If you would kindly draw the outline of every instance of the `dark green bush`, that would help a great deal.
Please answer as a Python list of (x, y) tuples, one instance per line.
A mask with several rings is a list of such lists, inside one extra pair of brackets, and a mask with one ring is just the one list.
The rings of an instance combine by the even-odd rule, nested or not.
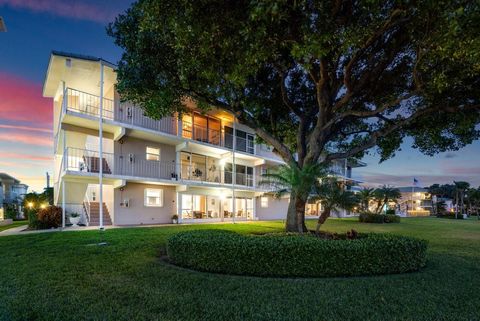
[(37, 218), (38, 219), (37, 226), (38, 229), (42, 229), (57, 228), (61, 226), (62, 222), (62, 208), (60, 207), (54, 206), (52, 205), (38, 211)]
[(400, 217), (396, 215), (389, 214), (383, 215), (385, 214), (377, 214), (365, 212), (364, 213), (360, 213), (359, 218), (359, 222), (366, 223), (399, 223), (400, 221)]
[(395, 209), (387, 209), (385, 213), (387, 215), (395, 215), (396, 212)]
[(426, 241), (406, 237), (383, 234), (365, 234), (356, 240), (326, 240), (310, 235), (287, 235), (283, 234), (263, 235), (241, 235), (233, 232), (217, 230), (196, 230), (178, 233), (170, 237), (167, 241), (167, 253), (171, 262), (177, 265), (202, 271), (241, 275), (288, 277), (316, 277), (369, 275), (399, 273), (417, 270), (425, 265), (427, 245)]
[(463, 219), (463, 215), (459, 213), (457, 216), (458, 217), (455, 217), (455, 213), (449, 212), (444, 212), (442, 213), (438, 213), (436, 216), (439, 218), (457, 219)]

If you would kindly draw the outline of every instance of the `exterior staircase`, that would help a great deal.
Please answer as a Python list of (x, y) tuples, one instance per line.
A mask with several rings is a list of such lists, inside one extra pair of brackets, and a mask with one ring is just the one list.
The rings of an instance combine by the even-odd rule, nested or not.
[[(100, 208), (99, 202), (90, 202), (90, 209), (89, 226), (99, 226), (99, 222)], [(112, 223), (110, 215), (105, 203), (103, 203), (103, 221), (104, 225), (112, 225)], [(89, 204), (85, 204), (86, 207)]]

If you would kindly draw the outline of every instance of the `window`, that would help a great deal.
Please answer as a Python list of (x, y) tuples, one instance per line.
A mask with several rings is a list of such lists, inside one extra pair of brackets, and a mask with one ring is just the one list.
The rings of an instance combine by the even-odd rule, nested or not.
[(148, 147), (146, 147), (146, 160), (153, 161), (160, 161), (160, 148)]
[(144, 194), (144, 205), (148, 207), (163, 207), (163, 190), (161, 189), (145, 189)]
[(267, 208), (268, 206), (268, 197), (261, 197), (260, 199), (261, 203), (262, 204), (260, 204), (262, 208)]

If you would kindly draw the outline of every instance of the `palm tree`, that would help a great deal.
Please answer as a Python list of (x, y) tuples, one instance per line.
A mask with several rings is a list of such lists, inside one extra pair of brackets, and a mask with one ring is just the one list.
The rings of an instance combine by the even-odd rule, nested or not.
[(362, 210), (364, 211), (368, 211), (369, 209), (369, 204), (371, 200), (375, 198), (374, 191), (375, 190), (374, 188), (370, 188), (364, 187), (357, 193), (361, 207)]
[(470, 186), (471, 185), (467, 182), (463, 181), (454, 181), (454, 183), (456, 190), (456, 205), (455, 218), (458, 218), (458, 212), (459, 202), (460, 200), (461, 210), (461, 214), (465, 213), (464, 212), (464, 200), (465, 192)]
[(345, 190), (344, 186), (334, 177), (329, 177), (323, 179), (314, 186), (314, 195), (310, 199), (314, 201), (320, 200), (323, 208), (322, 212), (318, 219), (316, 227), (316, 234), (318, 234), (322, 225), (330, 215), (331, 211), (343, 209), (350, 210), (357, 206), (359, 201), (358, 197), (353, 192)]
[(385, 185), (380, 188), (377, 188), (374, 192), (375, 198), (377, 201), (377, 206), (376, 213), (379, 214), (381, 210), (384, 206), (390, 202), (394, 202), (396, 203), (401, 197), (401, 193), (399, 189), (391, 187)]
[[(297, 220), (298, 224), (297, 229), (300, 234), (307, 231), (304, 220), (305, 205), (312, 191), (313, 187), (321, 178), (326, 176), (326, 171), (324, 167), (318, 164), (306, 165), (300, 168), (294, 164), (283, 165), (276, 168), (271, 172), (262, 175), (261, 185), (268, 185), (272, 190), (273, 195), (278, 198), (286, 194), (290, 194), (298, 202), (290, 202), (289, 207), (289, 211), (294, 209), (297, 214)], [(287, 220), (286, 224), (288, 227), (289, 223)]]

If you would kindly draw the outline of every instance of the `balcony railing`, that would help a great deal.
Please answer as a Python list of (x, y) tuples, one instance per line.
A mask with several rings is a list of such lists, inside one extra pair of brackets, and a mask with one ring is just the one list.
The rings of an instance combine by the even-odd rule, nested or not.
[[(70, 88), (66, 88), (66, 94), (64, 97), (64, 102), (67, 110), (73, 112), (81, 113), (90, 116), (99, 117), (100, 113), (100, 98), (101, 97)], [(103, 97), (102, 114), (104, 119), (114, 120), (114, 101)]]
[[(113, 120), (120, 123), (133, 125), (148, 129), (173, 135), (177, 135), (179, 129), (181, 132), (181, 137), (217, 146), (233, 149), (233, 141), (236, 139), (235, 150), (251, 154), (255, 154), (255, 145), (253, 140), (240, 137), (225, 133), (220, 130), (206, 127), (183, 120), (181, 129), (178, 128), (178, 119), (175, 117), (166, 117), (156, 120), (146, 116), (143, 110), (127, 102), (123, 103), (113, 99), (103, 98), (102, 115), (104, 119)], [(100, 113), (100, 97), (85, 92), (70, 88), (66, 88), (64, 96), (63, 107), (67, 112), (79, 113), (90, 116), (99, 117)], [(55, 140), (57, 143), (58, 137)], [(57, 129), (57, 136), (59, 131)]]
[(159, 120), (156, 120), (146, 116), (143, 110), (128, 103), (124, 103), (116, 102), (115, 107), (114, 120), (122, 123), (129, 124), (153, 130), (170, 134), (175, 135), (177, 134), (177, 122), (176, 118), (172, 117), (165, 117)]
[(160, 161), (155, 161), (136, 158), (133, 154), (125, 155), (118, 155), (104, 152), (101, 161), (98, 151), (74, 148), (68, 147), (64, 156), (65, 162), (65, 167), (67, 171), (90, 173), (99, 173), (101, 165), (104, 174), (109, 175), (128, 176), (155, 179), (164, 179), (178, 181), (194, 182), (225, 185), (230, 186), (230, 185), (263, 188), (256, 183), (260, 180), (259, 176), (255, 179), (254, 175), (242, 173), (235, 173), (219, 169), (213, 170), (208, 170), (204, 167), (200, 167), (195, 165), (177, 165), (173, 162), (169, 163)]

